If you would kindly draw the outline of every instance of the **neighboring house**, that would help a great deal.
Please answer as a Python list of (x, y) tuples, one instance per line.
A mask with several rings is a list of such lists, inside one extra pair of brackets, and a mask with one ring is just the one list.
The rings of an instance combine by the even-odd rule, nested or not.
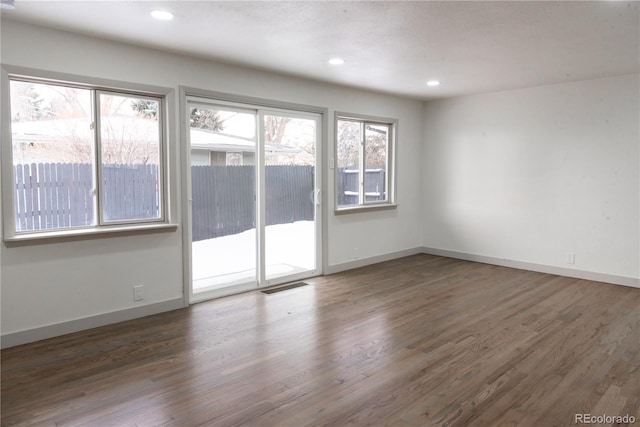
[(61, 162), (74, 161), (69, 155), (68, 151), (59, 149), (62, 144), (68, 146), (71, 139), (81, 142), (92, 139), (90, 123), (75, 119), (57, 120), (23, 121), (11, 123), (13, 150), (13, 158), (14, 164), (22, 164), (39, 163), (44, 161), (56, 163)]
[[(203, 129), (191, 128), (190, 134), (191, 158), (191, 166), (200, 166), (249, 165), (255, 164), (255, 140), (247, 138), (225, 134), (220, 132)], [(296, 148), (269, 143), (265, 143), (265, 152), (273, 154), (293, 154), (300, 151)]]
[[(75, 118), (51, 119), (28, 121), (15, 121), (11, 123), (13, 158), (13, 164), (50, 163), (88, 163), (90, 156), (94, 131), (90, 120)], [(101, 140), (102, 158), (105, 163), (124, 164), (138, 164), (157, 163), (159, 151), (157, 140), (159, 131), (158, 121), (115, 115), (103, 120), (103, 134)], [(120, 136), (126, 133), (127, 138)]]
[[(77, 161), (71, 151), (79, 146), (69, 147), (68, 142), (81, 143), (91, 139), (91, 131), (89, 123), (76, 119), (67, 119), (63, 120), (50, 120), (19, 122), (12, 123), (12, 137), (14, 150), (13, 157), (15, 163), (37, 163), (45, 161), (50, 162), (72, 162)], [(255, 140), (204, 129), (192, 128), (190, 133), (191, 153), (191, 165), (198, 166), (251, 165), (255, 164)], [(299, 149), (279, 144), (265, 143), (265, 150), (266, 154), (292, 154), (299, 153)], [(141, 139), (145, 139), (145, 135), (151, 132), (155, 122), (138, 121), (137, 125), (144, 123), (149, 129), (140, 129)], [(116, 126), (124, 126), (120, 123)]]

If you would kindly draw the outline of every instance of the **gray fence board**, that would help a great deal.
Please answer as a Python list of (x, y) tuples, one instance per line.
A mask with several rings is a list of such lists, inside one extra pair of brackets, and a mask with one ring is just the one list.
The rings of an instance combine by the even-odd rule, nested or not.
[[(341, 167), (338, 172), (338, 190), (338, 203), (339, 206), (357, 205), (359, 201), (357, 195), (346, 194), (346, 191), (357, 193), (359, 192), (359, 173), (355, 171), (350, 167)], [(371, 195), (366, 196), (366, 201), (385, 200), (386, 196), (385, 187), (386, 189), (386, 171), (382, 170), (375, 166), (366, 167), (365, 192)]]
[[(47, 164), (14, 165), (16, 229), (20, 231), (86, 226), (94, 223), (93, 169), (89, 164)], [(236, 234), (255, 227), (255, 168), (251, 166), (192, 166), (192, 228), (194, 241)], [(105, 219), (110, 220), (157, 217), (160, 203), (157, 185), (159, 171), (156, 165), (106, 165), (102, 171)], [(310, 166), (265, 166), (266, 226), (314, 219), (314, 168)]]
[[(197, 241), (239, 233), (255, 227), (255, 171), (253, 166), (192, 166), (192, 240)], [(314, 168), (310, 166), (265, 166), (265, 206), (266, 226), (314, 219), (313, 198), (314, 180)]]

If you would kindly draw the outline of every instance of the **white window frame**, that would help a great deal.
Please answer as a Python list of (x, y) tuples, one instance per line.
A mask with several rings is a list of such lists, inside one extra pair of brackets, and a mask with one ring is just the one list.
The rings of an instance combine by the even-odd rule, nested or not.
[[(374, 210), (393, 209), (397, 208), (396, 195), (396, 163), (398, 123), (397, 119), (388, 118), (358, 114), (340, 112), (336, 112), (334, 123), (334, 157), (335, 205), (335, 213), (340, 214)], [(339, 169), (337, 165), (339, 164), (338, 153), (338, 121), (351, 121), (361, 124), (360, 158), (359, 169), (359, 201), (357, 205), (339, 206)], [(385, 187), (386, 200), (380, 201), (366, 201), (365, 190), (366, 156), (364, 155), (366, 142), (364, 130), (367, 124), (388, 126), (389, 130), (387, 152), (386, 189)]]
[[(0, 152), (2, 153), (1, 166), (2, 186), (3, 238), (4, 242), (14, 242), (45, 239), (57, 239), (76, 236), (170, 229), (176, 230), (177, 224), (171, 222), (168, 172), (169, 168), (167, 155), (168, 149), (167, 139), (169, 118), (167, 97), (172, 93), (172, 89), (103, 80), (23, 68), (3, 64), (0, 84), (2, 96), (0, 100), (0, 116), (2, 120)], [(10, 94), (9, 85), (12, 80), (71, 87), (92, 91), (92, 119), (94, 123), (94, 149), (93, 158), (95, 187), (97, 192), (96, 199), (95, 224), (84, 227), (75, 227), (35, 230), (17, 231), (15, 219), (15, 198), (13, 168), (13, 144), (11, 131)], [(151, 98), (160, 102), (158, 111), (160, 144), (159, 149), (159, 218), (107, 221), (103, 219), (102, 204), (103, 193), (100, 181), (101, 157), (100, 159), (99, 110), (96, 106), (98, 96), (103, 93), (144, 98)]]

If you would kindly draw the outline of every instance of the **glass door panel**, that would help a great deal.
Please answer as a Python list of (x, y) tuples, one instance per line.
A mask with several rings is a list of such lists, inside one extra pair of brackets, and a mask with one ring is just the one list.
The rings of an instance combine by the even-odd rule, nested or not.
[(317, 157), (321, 115), (287, 110), (274, 110), (193, 97), (187, 103), (189, 151), (191, 175), (190, 196), (191, 246), (191, 285), (190, 301), (195, 302), (243, 291), (311, 277), (320, 273), (321, 255), (319, 191), (320, 173)]
[(256, 112), (217, 107), (205, 104), (188, 103), (191, 169), (192, 227), (192, 294), (214, 291), (236, 285), (251, 283), (255, 286), (257, 278), (256, 225), (256, 152), (257, 136), (256, 127)]
[(319, 122), (317, 118), (276, 113), (266, 114), (262, 116), (264, 131), (264, 209), (265, 235), (264, 254), (265, 278), (268, 285), (272, 280), (317, 270), (317, 221), (316, 148)]

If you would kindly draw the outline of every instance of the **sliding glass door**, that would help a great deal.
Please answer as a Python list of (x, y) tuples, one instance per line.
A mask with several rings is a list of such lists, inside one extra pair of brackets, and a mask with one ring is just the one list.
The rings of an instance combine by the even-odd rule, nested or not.
[(256, 233), (256, 167), (255, 163), (256, 155), (257, 127), (255, 112), (194, 103), (189, 105), (189, 128), (191, 172), (192, 273), (193, 293), (255, 281), (257, 268), (255, 239)]
[(191, 301), (194, 302), (259, 287), (268, 286), (319, 274), (320, 236), (319, 184), (316, 149), (319, 138), (320, 115), (283, 110), (269, 110), (229, 104), (198, 98), (188, 98), (188, 128), (191, 180), (190, 190), (191, 252)]
[(315, 270), (316, 266), (316, 211), (318, 191), (316, 184), (316, 142), (318, 130), (318, 120), (313, 118), (282, 113), (264, 113), (261, 118), (264, 128), (265, 239), (265, 279), (269, 281), (294, 274)]

